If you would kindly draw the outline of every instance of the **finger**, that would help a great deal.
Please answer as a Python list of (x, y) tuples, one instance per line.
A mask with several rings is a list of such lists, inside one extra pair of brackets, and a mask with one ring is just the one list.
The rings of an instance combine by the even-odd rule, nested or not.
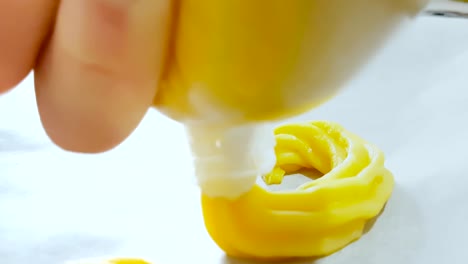
[(162, 69), (170, 16), (170, 4), (168, 0), (62, 0), (53, 35), (49, 44), (35, 71), (36, 91), (39, 110), (44, 127), (53, 141), (64, 149), (80, 152), (101, 152), (116, 146), (134, 130), (148, 109), (156, 92), (158, 79)]
[(18, 84), (30, 71), (34, 64), (41, 45), (47, 34), (55, 15), (57, 0), (16, 1), (0, 1), (0, 93), (4, 92)]

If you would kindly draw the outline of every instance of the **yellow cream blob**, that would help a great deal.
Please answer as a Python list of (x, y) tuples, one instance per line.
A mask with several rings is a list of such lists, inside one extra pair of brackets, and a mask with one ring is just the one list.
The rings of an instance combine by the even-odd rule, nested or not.
[(109, 261), (109, 264), (152, 264), (148, 262), (140, 259), (114, 259)]
[(77, 260), (69, 262), (66, 263), (68, 264), (151, 264), (151, 263), (141, 259), (131, 258), (98, 258), (94, 259), (89, 259)]
[(213, 239), (228, 255), (245, 258), (276, 259), (295, 257), (306, 257), (328, 255), (340, 249), (361, 236), (366, 222), (379, 214), (391, 194), (394, 184), (393, 176), (384, 166), (384, 155), (378, 148), (346, 130), (338, 124), (324, 121), (316, 121), (307, 123), (289, 124), (278, 127), (275, 131), (277, 143), (276, 149), (277, 161), (275, 169), (268, 175), (263, 178), (268, 185), (280, 183), (285, 175), (296, 171), (302, 168), (319, 170), (323, 176), (313, 181), (307, 182), (293, 191), (271, 192), (257, 185), (246, 194), (235, 201), (222, 198), (212, 198), (202, 194), (202, 205), (206, 228)]

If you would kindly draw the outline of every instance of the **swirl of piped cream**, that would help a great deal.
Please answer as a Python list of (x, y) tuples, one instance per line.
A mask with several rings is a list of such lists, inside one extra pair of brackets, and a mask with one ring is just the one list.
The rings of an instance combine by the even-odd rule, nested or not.
[(271, 173), (262, 178), (268, 184), (280, 184), (286, 175), (305, 169), (318, 170), (323, 176), (302, 185), (293, 191), (283, 191), (275, 192), (267, 190), (257, 185), (244, 195), (235, 200), (216, 198), (202, 195), (202, 206), (206, 228), (214, 241), (229, 255), (238, 257), (260, 259), (278, 259), (296, 257), (307, 257), (328, 255), (344, 247), (362, 235), (366, 222), (379, 214), (392, 193), (394, 182), (392, 173), (384, 167), (384, 155), (378, 148), (346, 130), (337, 123), (322, 121), (315, 121), (305, 123), (285, 124), (275, 129), (277, 164)]

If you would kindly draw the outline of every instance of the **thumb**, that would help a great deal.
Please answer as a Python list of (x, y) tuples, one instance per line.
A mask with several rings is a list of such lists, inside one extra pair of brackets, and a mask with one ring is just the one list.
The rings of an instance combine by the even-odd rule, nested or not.
[(170, 0), (62, 0), (59, 9), (54, 32), (36, 68), (35, 77), (37, 99), (43, 125), (53, 141), (63, 148), (83, 152), (99, 152), (114, 147), (129, 135), (138, 124), (150, 105), (156, 92), (156, 86), (161, 72), (166, 47), (170, 13)]

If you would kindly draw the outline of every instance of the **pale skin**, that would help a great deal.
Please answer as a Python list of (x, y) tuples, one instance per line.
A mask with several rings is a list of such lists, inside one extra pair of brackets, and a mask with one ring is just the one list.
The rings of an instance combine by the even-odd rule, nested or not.
[(156, 93), (166, 54), (171, 5), (170, 0), (17, 0), (13, 1), (0, 1), (0, 95), (12, 89), (26, 77), (30, 72), (34, 71), (36, 97), (41, 120), (45, 130), (53, 142), (64, 149), (77, 152), (94, 153), (106, 151), (121, 143), (137, 126), (149, 108)]

